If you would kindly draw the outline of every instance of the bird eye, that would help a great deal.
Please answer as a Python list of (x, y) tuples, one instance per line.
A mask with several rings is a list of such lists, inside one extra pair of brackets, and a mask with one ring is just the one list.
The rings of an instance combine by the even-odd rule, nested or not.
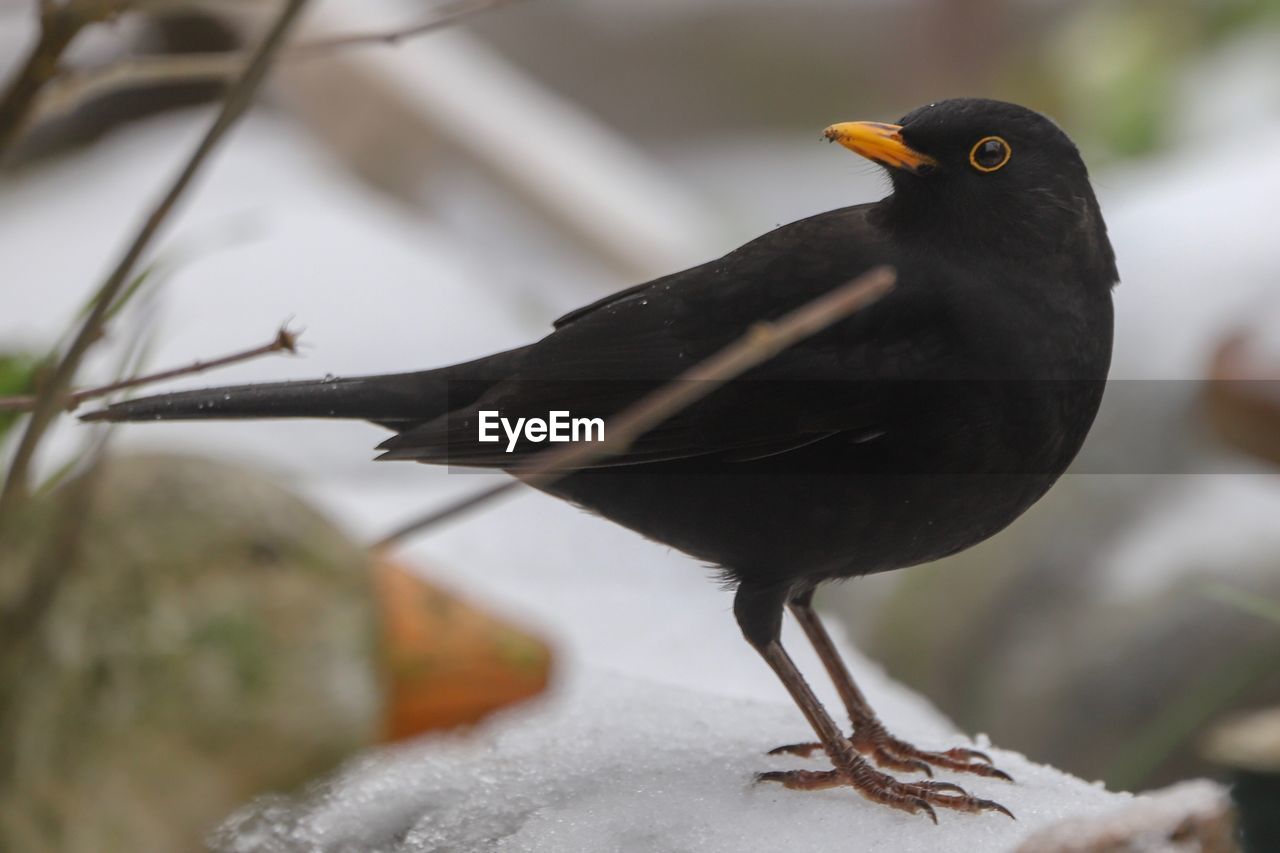
[(993, 172), (1003, 167), (1011, 157), (1011, 150), (1006, 141), (999, 137), (989, 136), (978, 141), (970, 151), (970, 163), (976, 169), (982, 172)]

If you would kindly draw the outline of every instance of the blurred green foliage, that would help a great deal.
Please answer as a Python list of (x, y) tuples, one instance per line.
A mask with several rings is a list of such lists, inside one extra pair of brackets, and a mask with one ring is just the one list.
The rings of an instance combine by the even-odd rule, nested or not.
[[(1231, 36), (1240, 31), (1261, 24), (1280, 25), (1280, 0), (1181, 0), (1184, 4), (1194, 8), (1202, 18), (1206, 35), (1216, 40)], [(1166, 4), (1153, 4), (1160, 7)]]
[(1252, 592), (1224, 583), (1212, 583), (1205, 586), (1204, 595), (1209, 598), (1235, 608), (1240, 611), (1266, 620), (1280, 626), (1280, 602)]
[(1183, 73), (1197, 58), (1211, 52), (1223, 44), (1265, 29), (1280, 30), (1280, 0), (1136, 0), (1118, 3), (1092, 4), (1076, 12), (1047, 41), (1037, 77), (1054, 89), (1072, 115), (1074, 127), (1086, 129), (1097, 148), (1119, 158), (1142, 156), (1158, 150), (1167, 142), (1171, 121), (1180, 105), (1178, 95)]
[[(39, 365), (39, 360), (27, 354), (19, 353), (0, 353), (0, 397), (26, 395), (34, 392), (35, 378)], [(0, 410), (0, 439), (1, 441), (22, 413)]]

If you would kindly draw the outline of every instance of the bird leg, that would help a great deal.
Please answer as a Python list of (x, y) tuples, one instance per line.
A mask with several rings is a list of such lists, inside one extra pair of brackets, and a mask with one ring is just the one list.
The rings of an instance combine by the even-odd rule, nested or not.
[[(930, 776), (934, 767), (1012, 781), (1008, 774), (994, 767), (989, 756), (977, 750), (956, 748), (940, 752), (925, 751), (895, 737), (888, 732), (856, 684), (812, 605), (813, 590), (809, 589), (789, 599), (788, 606), (809, 639), (835, 685), (849, 715), (853, 728), (849, 741), (859, 753), (870, 756), (877, 765), (898, 770), (922, 772)], [(822, 747), (817, 743), (802, 743), (775, 748), (770, 754), (793, 754), (807, 756)]]
[(820, 740), (820, 745), (832, 762), (833, 769), (825, 771), (774, 771), (757, 774), (757, 781), (779, 782), (791, 789), (815, 790), (848, 785), (869, 800), (914, 814), (923, 814), (937, 823), (935, 806), (973, 813), (992, 810), (1014, 817), (1006, 808), (995, 802), (974, 797), (957, 785), (936, 781), (902, 782), (873, 768), (841, 732), (839, 727), (826, 711), (781, 644), (779, 637), (786, 591), (740, 587), (735, 600), (734, 610), (744, 634), (778, 676)]

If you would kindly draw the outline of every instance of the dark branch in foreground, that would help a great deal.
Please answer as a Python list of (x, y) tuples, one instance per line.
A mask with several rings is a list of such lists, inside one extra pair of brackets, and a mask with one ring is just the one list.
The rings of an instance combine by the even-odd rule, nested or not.
[[(85, 401), (102, 397), (117, 392), (244, 362), (265, 355), (281, 352), (296, 354), (298, 333), (281, 326), (272, 342), (209, 360), (199, 360), (184, 366), (134, 377), (105, 385), (70, 392), (65, 395), (63, 407), (67, 411), (72, 411)], [(0, 397), (0, 411), (32, 412), (38, 400), (36, 395)]]
[(70, 44), (83, 28), (99, 20), (103, 20), (117, 13), (120, 9), (116, 3), (81, 4), (41, 4), (39, 16), (39, 34), (26, 59), (16, 70), (0, 95), (0, 156), (16, 137), (32, 112), (42, 88), (60, 73), (60, 60)]
[[(64, 74), (48, 81), (37, 102), (31, 122), (44, 121), (70, 112), (87, 101), (108, 93), (140, 86), (214, 82), (230, 80), (246, 65), (246, 54), (240, 51), (128, 57), (94, 69)], [(279, 57), (281, 61), (305, 60), (326, 56), (341, 50), (377, 45), (394, 46), (434, 31), (448, 27), (473, 16), (510, 3), (516, 0), (458, 0), (439, 8), (429, 19), (399, 28), (316, 39), (284, 47)]]
[(219, 113), (188, 161), (141, 227), (122, 257), (97, 292), (92, 309), (39, 395), (13, 457), (0, 496), (0, 515), (27, 492), (29, 470), (42, 437), (55, 416), (85, 354), (101, 336), (111, 308), (158, 231), (213, 151), (251, 103), (287, 34), (308, 0), (288, 0), (253, 54), (251, 60), (223, 100)]
[(509, 471), (516, 479), (466, 497), (402, 526), (373, 544), (374, 549), (383, 549), (414, 533), (418, 533), (486, 503), (524, 484), (540, 487), (598, 461), (622, 453), (640, 436), (745, 372), (881, 298), (894, 286), (895, 274), (889, 267), (878, 267), (774, 321), (757, 323), (741, 338), (607, 421), (603, 441), (594, 443), (581, 442), (538, 454), (528, 463)]

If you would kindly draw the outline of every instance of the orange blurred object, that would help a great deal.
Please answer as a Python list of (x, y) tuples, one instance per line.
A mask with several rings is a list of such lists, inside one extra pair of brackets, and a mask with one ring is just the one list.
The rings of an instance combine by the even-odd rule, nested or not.
[(483, 612), (419, 577), (411, 569), (383, 556), (374, 565), (376, 595), (382, 626), (382, 659), (388, 687), (383, 739), (390, 742), (430, 731), (474, 723), (494, 711), (533, 696), (545, 690), (550, 672), (551, 652), (541, 640)]

